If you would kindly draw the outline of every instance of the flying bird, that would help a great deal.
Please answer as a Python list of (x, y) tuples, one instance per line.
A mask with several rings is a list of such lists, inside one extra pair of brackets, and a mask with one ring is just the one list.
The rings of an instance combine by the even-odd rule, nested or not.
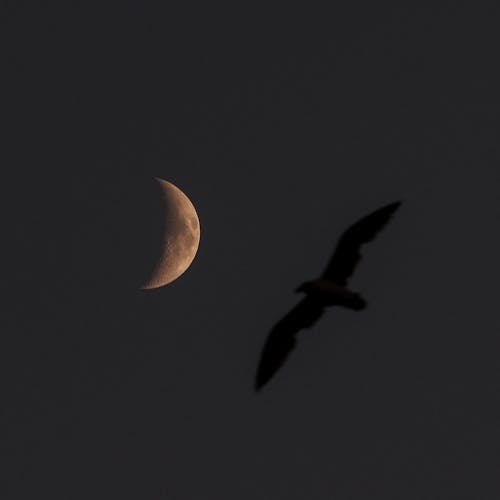
[(357, 311), (364, 309), (366, 305), (366, 301), (359, 293), (349, 290), (347, 286), (349, 280), (361, 258), (360, 250), (363, 244), (370, 242), (389, 221), (400, 205), (401, 201), (397, 201), (380, 208), (359, 220), (351, 226), (341, 235), (336, 248), (326, 268), (319, 278), (312, 281), (307, 281), (300, 285), (295, 291), (304, 293), (305, 297), (286, 315), (274, 326), (267, 339), (263, 349), (256, 376), (255, 387), (258, 391), (270, 380), (283, 364), (296, 344), (296, 335), (300, 330), (310, 328), (320, 318), (327, 307), (334, 306), (342, 306)]

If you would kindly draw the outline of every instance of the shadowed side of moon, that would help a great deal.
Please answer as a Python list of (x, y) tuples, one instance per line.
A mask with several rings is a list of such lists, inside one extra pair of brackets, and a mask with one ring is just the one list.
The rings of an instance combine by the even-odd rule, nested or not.
[(171, 183), (162, 179), (156, 178), (160, 186), (165, 209), (165, 223), (161, 254), (151, 276), (142, 289), (154, 289), (169, 284), (183, 274), (191, 264), (196, 254), (199, 245), (200, 235), (200, 229), (199, 220), (195, 208), (189, 199), (181, 190)]

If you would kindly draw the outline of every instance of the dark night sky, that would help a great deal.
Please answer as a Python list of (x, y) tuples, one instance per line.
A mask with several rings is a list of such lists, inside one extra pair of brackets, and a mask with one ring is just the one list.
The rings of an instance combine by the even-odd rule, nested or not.
[[(1, 498), (191, 500), (499, 499), (500, 495), (500, 321), (498, 316), (500, 183), (500, 74), (498, 65), (500, 10), (497, 2), (447, 2), (428, 8), (403, 2), (340, 2), (325, 9), (241, 5), (185, 4), (181, 9), (160, 1), (41, 2), (4, 0), (0, 8), (2, 99), (0, 114), (4, 259), (0, 348)], [(271, 326), (298, 300), (291, 290), (322, 270), (340, 232), (358, 217), (397, 198), (405, 201), (394, 220), (370, 247), (351, 285), (370, 301), (367, 311), (331, 310), (303, 339), (284, 369), (260, 395), (253, 392), (253, 379), (262, 344)], [(191, 268), (174, 284), (152, 292), (139, 291), (158, 253), (162, 222), (161, 201), (153, 175), (171, 181), (183, 189), (197, 207), (202, 229), (201, 247)]]

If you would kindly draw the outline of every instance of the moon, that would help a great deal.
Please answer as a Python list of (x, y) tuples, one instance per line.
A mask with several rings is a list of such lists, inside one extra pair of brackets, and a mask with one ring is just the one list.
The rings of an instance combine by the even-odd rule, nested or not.
[(160, 178), (155, 178), (161, 187), (165, 210), (165, 226), (160, 257), (148, 281), (140, 288), (145, 289), (159, 288), (172, 282), (185, 272), (191, 264), (197, 252), (200, 239), (200, 224), (195, 208), (187, 196), (177, 187), (173, 184)]

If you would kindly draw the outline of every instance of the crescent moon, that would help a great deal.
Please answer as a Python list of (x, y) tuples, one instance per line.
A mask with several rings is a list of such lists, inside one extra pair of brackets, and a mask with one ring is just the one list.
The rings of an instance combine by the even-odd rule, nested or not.
[(161, 255), (153, 271), (151, 276), (142, 289), (152, 289), (161, 287), (170, 283), (175, 280), (187, 270), (196, 255), (200, 239), (200, 224), (195, 208), (187, 196), (173, 184), (160, 178), (156, 178), (161, 187), (165, 210), (165, 228), (162, 246)]

